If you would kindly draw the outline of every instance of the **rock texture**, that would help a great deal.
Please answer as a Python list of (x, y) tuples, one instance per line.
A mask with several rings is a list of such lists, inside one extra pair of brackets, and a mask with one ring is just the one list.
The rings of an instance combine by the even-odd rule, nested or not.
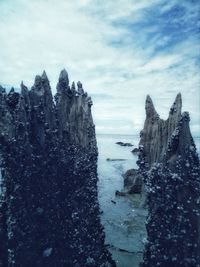
[(129, 193), (130, 194), (140, 194), (142, 192), (142, 188), (143, 182), (142, 176), (138, 170), (136, 169), (131, 169), (127, 171), (126, 172), (124, 175), (124, 185), (125, 191)]
[(168, 119), (166, 120), (160, 119), (158, 114), (155, 109), (152, 101), (149, 95), (148, 97), (147, 95), (145, 108), (146, 112), (146, 118), (143, 129), (140, 134), (141, 139), (139, 145), (140, 149), (143, 149), (142, 154), (145, 158), (145, 163), (147, 168), (149, 168), (155, 163), (161, 162), (163, 159), (167, 149), (167, 147), (172, 135), (176, 128), (181, 118), (181, 113), (182, 103), (181, 94), (178, 94), (170, 110)]
[(142, 267), (153, 267), (157, 266), (166, 267), (200, 267), (200, 165), (194, 142), (190, 132), (189, 124), (190, 118), (187, 112), (181, 113), (181, 96), (179, 93), (170, 111), (169, 118), (165, 121), (160, 119), (153, 105), (151, 98), (147, 95), (146, 106), (146, 120), (141, 134), (139, 159), (138, 163), (145, 182), (147, 193), (148, 216), (146, 226), (148, 235)]
[(48, 78), (45, 72), (40, 76), (36, 76), (34, 85), (29, 91), (22, 81), (20, 94), (13, 89), (7, 94), (4, 88), (0, 87), (0, 152), (1, 174), (0, 225), (0, 266), (41, 267), (46, 266), (51, 267), (83, 267), (87, 266), (100, 267), (116, 266), (104, 244), (104, 233), (100, 221), (100, 215), (97, 197), (97, 150), (94, 125), (91, 113), (92, 100), (84, 91), (81, 82), (77, 83), (77, 91), (74, 82), (70, 88), (67, 71), (63, 70), (60, 75), (54, 102)]

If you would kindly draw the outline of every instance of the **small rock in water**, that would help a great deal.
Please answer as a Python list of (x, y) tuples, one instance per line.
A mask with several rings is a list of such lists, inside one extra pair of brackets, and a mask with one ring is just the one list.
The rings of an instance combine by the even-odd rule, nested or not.
[(115, 195), (118, 196), (126, 196), (126, 193), (121, 191), (116, 190)]
[(131, 147), (134, 145), (130, 143), (126, 143), (119, 141), (121, 142), (117, 142), (115, 143), (121, 146), (124, 146)]
[(112, 159), (108, 158), (105, 160), (110, 161), (125, 161), (127, 159)]
[(142, 191), (142, 187), (143, 181), (142, 181), (143, 179), (141, 175), (137, 169), (129, 169), (124, 175), (124, 187), (128, 192), (130, 194), (140, 194)]
[(139, 148), (134, 148), (131, 152), (134, 154), (138, 154), (139, 152)]

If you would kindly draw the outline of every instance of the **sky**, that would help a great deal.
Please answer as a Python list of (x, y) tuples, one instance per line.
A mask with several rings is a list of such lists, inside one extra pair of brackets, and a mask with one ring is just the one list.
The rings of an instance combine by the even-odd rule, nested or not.
[(18, 89), (22, 79), (29, 88), (33, 84), (35, 75), (46, 70), (54, 94), (59, 73), (64, 67), (68, 72), (70, 81), (82, 81), (84, 89), (93, 97), (93, 114), (97, 133), (124, 134), (137, 134), (142, 129), (145, 117), (145, 111), (144, 107), (146, 95), (149, 94), (152, 98), (157, 111), (163, 119), (167, 118), (171, 106), (177, 94), (181, 91), (183, 100), (183, 111), (189, 111), (191, 119), (191, 129), (194, 136), (200, 136), (200, 30), (200, 5), (198, 0), (72, 0), (0, 0), (0, 84), (8, 88), (12, 86)]

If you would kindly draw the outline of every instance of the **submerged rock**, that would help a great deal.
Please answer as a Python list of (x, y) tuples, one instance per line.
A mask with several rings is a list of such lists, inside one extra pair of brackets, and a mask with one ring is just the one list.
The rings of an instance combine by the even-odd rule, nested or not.
[(200, 266), (200, 203), (199, 199), (200, 193), (200, 165), (199, 160), (189, 126), (189, 115), (187, 112), (181, 113), (181, 95), (178, 94), (175, 101), (170, 110), (169, 118), (165, 121), (160, 119), (153, 105), (151, 98), (148, 96), (146, 102), (146, 118), (143, 130), (141, 134), (139, 159), (138, 163), (140, 168), (146, 188), (148, 211), (148, 216), (146, 225), (147, 233), (147, 243), (146, 243), (142, 267), (152, 267), (159, 266), (166, 267), (170, 266), (175, 267), (196, 267)]
[(22, 81), (21, 88), (21, 94), (17, 93), (12, 89), (8, 94), (0, 87), (0, 169), (2, 177), (0, 204), (0, 266), (10, 266), (35, 267), (52, 266), (80, 267), (90, 266), (97, 267), (116, 266), (104, 244), (104, 233), (100, 221), (100, 213), (97, 195), (97, 149), (94, 124), (92, 118), (91, 109), (92, 101), (83, 91), (82, 84), (78, 83), (78, 93), (74, 85), (70, 89), (67, 71), (63, 70), (60, 75), (57, 87), (57, 92), (54, 103), (48, 78), (45, 72), (40, 76), (36, 76), (34, 85), (29, 91)]
[(126, 196), (126, 192), (116, 190), (115, 195), (118, 196)]
[(121, 145), (119, 146), (131, 147), (134, 145), (130, 143), (126, 143), (119, 141), (120, 142), (116, 142), (116, 144)]
[(139, 151), (139, 148), (134, 148), (131, 152), (134, 154), (138, 155)]

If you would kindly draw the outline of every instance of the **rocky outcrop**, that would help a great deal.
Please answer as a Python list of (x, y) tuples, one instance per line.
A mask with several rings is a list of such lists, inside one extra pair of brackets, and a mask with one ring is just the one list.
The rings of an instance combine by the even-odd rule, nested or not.
[(147, 267), (152, 267), (157, 266), (166, 267), (170, 266), (175, 267), (196, 267), (200, 266), (200, 200), (200, 165), (194, 142), (190, 132), (189, 123), (189, 115), (187, 112), (181, 113), (181, 96), (179, 93), (170, 111), (169, 118), (165, 121), (160, 119), (149, 96), (146, 101), (146, 118), (144, 128), (141, 134), (139, 159), (138, 163), (142, 174), (144, 178), (147, 194), (148, 216), (146, 225), (148, 238), (145, 249), (143, 262), (140, 266)]
[(70, 88), (67, 71), (63, 70), (60, 75), (57, 87), (57, 92), (54, 102), (48, 78), (45, 72), (40, 76), (36, 76), (34, 84), (30, 91), (22, 82), (20, 94), (13, 89), (8, 93), (0, 86), (0, 158), (2, 178), (0, 206), (0, 266), (10, 266), (35, 267), (46, 266), (81, 267), (90, 266), (99, 267), (115, 266), (104, 244), (104, 233), (100, 221), (99, 205), (97, 198), (97, 150), (94, 125), (91, 112), (92, 100), (84, 91), (81, 82), (77, 83), (77, 91), (74, 82)]
[(129, 169), (124, 175), (124, 187), (125, 191), (129, 193), (130, 194), (140, 194), (142, 192), (142, 188), (143, 182), (142, 176), (138, 170), (136, 169)]
[[(146, 117), (143, 130), (140, 133), (140, 137), (139, 148), (135, 148), (131, 151), (134, 155), (138, 155), (140, 159), (140, 167), (143, 163), (146, 169), (150, 169), (152, 166), (154, 164), (162, 161), (164, 156), (166, 152), (168, 143), (174, 131), (178, 124), (181, 117), (181, 113), (182, 103), (181, 94), (178, 94), (170, 110), (168, 119), (166, 120), (161, 119), (156, 111), (151, 98), (148, 94), (146, 101), (145, 107), (146, 113)], [(136, 181), (140, 181), (141, 184), (142, 182), (141, 174), (137, 175), (142, 171), (138, 170), (135, 174), (132, 175), (132, 186), (134, 187)], [(124, 180), (124, 186), (126, 189), (126, 180)], [(144, 195), (146, 190), (143, 190)], [(126, 177), (126, 174), (123, 176)], [(134, 193), (134, 189), (132, 192)]]
[(148, 97), (147, 95), (145, 108), (146, 112), (146, 118), (143, 129), (140, 134), (141, 139), (140, 140), (139, 147), (143, 150), (142, 154), (145, 158), (144, 157), (145, 163), (147, 168), (149, 168), (155, 163), (161, 162), (163, 159), (167, 149), (168, 143), (181, 118), (181, 113), (182, 103), (181, 94), (178, 94), (170, 110), (168, 119), (166, 120), (160, 119), (158, 114), (155, 109), (152, 101), (149, 95)]
[(84, 147), (88, 149), (92, 148), (96, 146), (96, 141), (94, 131), (94, 126), (92, 120), (91, 110), (92, 102), (91, 98), (84, 91), (80, 82), (77, 83), (78, 90), (76, 93), (75, 84), (73, 83), (71, 89), (69, 86), (69, 81), (67, 73), (64, 69), (60, 75), (58, 85), (57, 83), (56, 105), (57, 113), (57, 117), (59, 124), (59, 137), (63, 138), (64, 142), (69, 143), (67, 142), (80, 144)]

